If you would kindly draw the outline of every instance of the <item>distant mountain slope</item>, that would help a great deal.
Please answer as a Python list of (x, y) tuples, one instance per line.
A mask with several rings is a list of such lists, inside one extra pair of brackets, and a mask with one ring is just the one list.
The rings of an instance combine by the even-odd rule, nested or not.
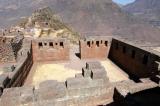
[(59, 20), (49, 7), (44, 8), (40, 9), (39, 9), (32, 13), (32, 15), (27, 18), (24, 19), (17, 23), (16, 27), (14, 28), (22, 29), (21, 31), (24, 35), (25, 36), (30, 36), (36, 38), (41, 38), (45, 37), (54, 38), (65, 38), (69, 40), (73, 43), (78, 43), (79, 41), (79, 37), (80, 37), (77, 32), (72, 31), (69, 27)]
[(147, 20), (154, 24), (156, 24), (157, 21), (157, 25), (159, 25), (160, 27), (160, 0), (136, 0), (135, 2), (127, 5), (123, 7), (124, 10), (137, 16)]
[(60, 17), (62, 21), (68, 25), (73, 29), (78, 32), (79, 32), (83, 35), (117, 35), (126, 37), (132, 39), (146, 40), (153, 41), (160, 41), (160, 30), (155, 28), (153, 28), (149, 25), (142, 22), (132, 17), (121, 10), (119, 6), (112, 2), (112, 0), (0, 0), (0, 12), (1, 16), (0, 21), (0, 25), (4, 25), (6, 26), (10, 24), (11, 23), (16, 23), (17, 20), (21, 17), (25, 16), (29, 16), (35, 9), (48, 6), (52, 8), (55, 13)]

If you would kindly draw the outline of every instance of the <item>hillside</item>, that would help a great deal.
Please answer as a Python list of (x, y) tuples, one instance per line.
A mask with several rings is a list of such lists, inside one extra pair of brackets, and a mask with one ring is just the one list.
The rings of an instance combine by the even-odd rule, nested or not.
[(124, 10), (135, 15), (136, 16), (146, 20), (155, 25), (160, 26), (160, 0), (136, 0), (135, 2), (127, 5), (123, 7)]
[(79, 38), (79, 34), (73, 31), (66, 25), (60, 20), (57, 17), (52, 10), (48, 7), (40, 9), (39, 9), (32, 13), (32, 15), (18, 22), (17, 25), (21, 27), (19, 28), (25, 29), (21, 32), (23, 32), (25, 36), (29, 36), (33, 35), (34, 38), (47, 37), (57, 38), (58, 37), (62, 38), (66, 38), (72, 42), (74, 43), (78, 42)]
[[(56, 14), (65, 24), (70, 26), (72, 30), (73, 30), (82, 34), (80, 35), (114, 35), (123, 36), (131, 39), (135, 39), (153, 41), (160, 41), (160, 30), (155, 28), (138, 20), (122, 11), (119, 6), (112, 2), (112, 0), (33, 0), (12, 0), (12, 2), (9, 0), (0, 0), (0, 8), (2, 15), (0, 21), (0, 25), (4, 25), (7, 26), (7, 24), (13, 23), (13, 24), (17, 22), (20, 17), (29, 16), (35, 9), (48, 6), (52, 8), (52, 9)], [(5, 21), (3, 20), (5, 17)], [(4, 2), (1, 1), (6, 1)]]

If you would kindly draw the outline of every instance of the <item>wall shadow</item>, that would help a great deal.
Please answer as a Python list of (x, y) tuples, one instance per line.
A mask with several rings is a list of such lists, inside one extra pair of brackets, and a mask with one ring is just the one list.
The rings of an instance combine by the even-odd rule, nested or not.
[(75, 53), (76, 56), (80, 59), (81, 59), (80, 53)]

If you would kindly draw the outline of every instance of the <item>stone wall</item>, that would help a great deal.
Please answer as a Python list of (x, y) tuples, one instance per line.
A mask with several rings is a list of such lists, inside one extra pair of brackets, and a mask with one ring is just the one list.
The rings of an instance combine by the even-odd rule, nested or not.
[[(47, 105), (56, 106), (94, 106), (108, 104), (115, 101), (122, 102), (127, 102), (123, 100), (130, 95), (149, 89), (155, 88), (159, 88), (160, 84), (160, 78), (157, 74), (159, 69), (159, 57), (145, 50), (121, 41), (119, 40), (113, 39), (110, 47), (110, 41), (102, 40), (93, 40), (93, 44), (83, 40), (80, 41), (80, 53), (82, 59), (93, 58), (103, 59), (107, 58), (107, 54), (110, 48), (109, 57), (109, 58), (115, 62), (127, 72), (131, 75), (133, 75), (139, 78), (144, 77), (149, 77), (157, 75), (156, 77), (152, 77), (153, 82), (149, 79), (139, 79), (141, 82), (137, 83), (131, 80), (125, 81), (120, 82), (110, 83), (106, 72), (104, 67), (98, 62), (87, 62), (85, 67), (82, 68), (82, 73), (76, 74), (74, 78), (69, 78), (64, 82), (51, 81), (47, 81), (40, 83), (38, 87), (30, 86), (22, 86), (33, 64), (33, 60), (36, 62), (64, 60), (69, 60), (69, 43), (62, 39), (52, 40), (54, 39), (41, 39), (33, 40), (32, 42), (25, 39), (23, 42), (23, 46), (17, 53), (16, 58), (17, 62), (13, 64), (10, 68), (11, 71), (0, 75), (0, 95), (2, 95), (0, 98), (0, 106), (20, 106), (24, 105), (29, 106), (49, 106)], [(99, 44), (96, 42), (99, 41)]]
[(69, 60), (69, 43), (64, 39), (47, 39), (41, 38), (43, 39), (37, 39), (32, 41), (32, 42), (33, 58), (34, 62), (38, 62), (51, 61)]
[(79, 44), (80, 54), (80, 58), (83, 59), (103, 59), (107, 58), (107, 56), (109, 49), (109, 44), (110, 44), (108, 40), (100, 39), (96, 39), (92, 40), (80, 40)]
[(12, 38), (1, 37), (0, 40), (0, 63), (7, 63), (5, 62), (9, 63), (7, 62), (15, 63), (17, 58), (17, 54), (20, 49), (21, 49), (23, 40), (23, 36), (19, 35), (20, 36), (16, 36)]
[[(93, 106), (100, 105), (100, 104), (112, 102), (114, 88), (109, 83), (107, 79), (107, 76), (103, 76), (106, 71), (104, 73), (104, 69), (102, 66), (98, 66), (101, 64), (96, 62), (91, 62), (86, 64), (88, 65), (84, 68), (88, 71), (84, 71), (80, 74), (78, 76), (77, 74), (75, 78), (70, 78), (65, 81), (67, 82), (47, 81), (40, 83), (39, 87), (38, 88), (32, 87), (20, 87), (5, 89), (4, 90), (3, 94), (0, 99), (0, 105), (11, 106), (13, 106), (13, 104), (17, 106), (24, 105), (31, 106), (35, 105), (36, 106), (46, 106), (50, 105), (55, 106), (79, 106), (77, 105), (85, 106), (83, 105), (89, 106)], [(98, 74), (94, 73), (95, 71), (96, 69)], [(90, 74), (87, 72), (90, 71), (91, 72)], [(93, 66), (96, 64), (97, 67)]]
[[(116, 106), (138, 106), (136, 105), (145, 106), (159, 106), (160, 103), (158, 98), (160, 97), (159, 94), (160, 94), (159, 91), (159, 85), (156, 83), (148, 79), (141, 79), (142, 82), (136, 83), (132, 81), (124, 81), (116, 85), (114, 92), (114, 97), (113, 95), (114, 100), (118, 105)], [(138, 95), (136, 96), (134, 98), (134, 95)], [(151, 92), (148, 92), (149, 91)]]
[(16, 59), (17, 59), (17, 55), (19, 51), (22, 47), (23, 45), (22, 46), (24, 37), (23, 35), (18, 35), (14, 37), (11, 42), (12, 48)]
[(113, 39), (112, 42), (109, 54), (109, 58), (118, 65), (125, 71), (133, 77), (140, 78), (150, 77), (154, 76), (158, 74), (158, 65), (156, 61), (159, 61), (156, 55), (148, 51), (144, 50), (139, 47), (139, 48), (133, 45), (128, 44), (119, 40)]
[(6, 39), (8, 38), (1, 37), (0, 40), (0, 63), (11, 62), (16, 62), (16, 59), (13, 51), (12, 46), (10, 42), (11, 39)]
[(128, 95), (130, 95), (146, 90), (158, 87), (160, 85), (148, 79), (139, 79), (142, 81), (139, 83), (137, 83), (131, 80), (118, 82), (114, 83), (109, 83), (107, 75), (106, 77), (106, 72), (99, 62), (87, 62), (85, 67), (82, 69), (82, 73), (80, 74), (75, 75), (75, 78), (69, 78), (64, 82), (58, 82), (54, 80), (50, 80), (40, 83), (38, 87), (36, 88), (33, 86), (27, 86), (19, 87), (4, 89), (3, 93), (0, 99), (0, 106), (13, 106), (13, 104), (16, 106), (20, 106), (24, 105), (29, 106), (78, 106), (94, 106), (111, 104), (114, 102), (118, 102), (119, 104), (115, 106), (120, 106), (120, 103), (126, 102), (125, 99)]
[(20, 50), (17, 56), (18, 60), (16, 64), (12, 65), (11, 68), (12, 70), (8, 72), (1, 75), (0, 76), (0, 90), (2, 91), (0, 91), (2, 94), (3, 90), (3, 89), (13, 87), (19, 87), (23, 85), (32, 66), (33, 62), (31, 48), (31, 42), (29, 41), (24, 42), (26, 41), (23, 42), (26, 44), (23, 44), (23, 49)]

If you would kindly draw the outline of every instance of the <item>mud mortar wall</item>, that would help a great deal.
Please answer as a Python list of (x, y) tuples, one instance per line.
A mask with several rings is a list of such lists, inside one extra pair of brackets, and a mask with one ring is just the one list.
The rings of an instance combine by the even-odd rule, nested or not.
[(54, 39), (36, 39), (38, 40), (33, 40), (32, 42), (33, 58), (34, 62), (41, 62), (50, 61), (54, 61), (69, 60), (69, 44), (66, 40), (62, 39), (52, 40)]
[(157, 59), (157, 56), (149, 52), (142, 49), (128, 44), (115, 39), (113, 39), (112, 42), (109, 54), (109, 58), (118, 65), (129, 74), (132, 76), (140, 78), (151, 77), (156, 75), (157, 73), (158, 75), (158, 64), (156, 63)]

